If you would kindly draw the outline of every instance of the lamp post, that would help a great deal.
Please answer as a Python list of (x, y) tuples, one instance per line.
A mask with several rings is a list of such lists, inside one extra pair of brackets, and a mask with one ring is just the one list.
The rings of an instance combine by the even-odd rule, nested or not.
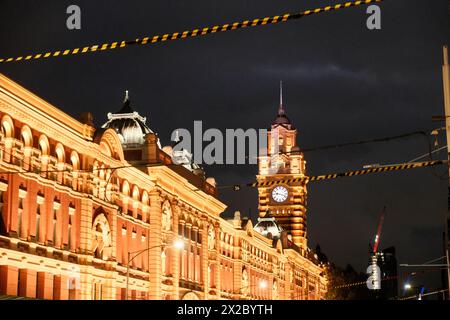
[(425, 291), (425, 287), (423, 285), (417, 286), (413, 286), (409, 283), (405, 283), (404, 288), (404, 290), (405, 292), (413, 289), (415, 290), (419, 290), (418, 299), (418, 300), (422, 300), (422, 296), (423, 296)]
[(127, 268), (126, 281), (126, 300), (129, 300), (129, 275), (130, 263), (137, 257), (143, 253), (155, 248), (172, 247), (177, 248), (175, 249), (182, 250), (184, 247), (184, 241), (180, 239), (177, 240), (176, 239), (172, 245), (166, 245), (166, 244), (149, 247), (145, 249), (140, 250), (133, 252), (128, 252)]

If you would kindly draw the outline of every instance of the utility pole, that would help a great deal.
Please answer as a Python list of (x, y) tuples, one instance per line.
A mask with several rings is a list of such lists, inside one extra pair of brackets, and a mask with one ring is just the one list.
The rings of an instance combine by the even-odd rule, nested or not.
[[(448, 45), (445, 45), (443, 48), (444, 63), (442, 68), (443, 78), (444, 100), (445, 112), (446, 134), (447, 142), (448, 158), (450, 161), (450, 97), (450, 71), (448, 51)], [(447, 271), (448, 285), (449, 293), (448, 298), (450, 301), (450, 281), (449, 248), (450, 236), (447, 229), (446, 232), (446, 241), (445, 245), (446, 249)], [(448, 199), (448, 209), (446, 219), (447, 222), (450, 217), (450, 165), (449, 167), (449, 176)], [(445, 228), (448, 229), (448, 223), (446, 223)]]

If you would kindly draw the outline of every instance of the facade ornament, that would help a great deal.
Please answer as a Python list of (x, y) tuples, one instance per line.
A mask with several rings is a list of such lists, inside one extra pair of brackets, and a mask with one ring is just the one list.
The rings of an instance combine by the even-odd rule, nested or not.
[(213, 226), (211, 224), (208, 229), (208, 248), (211, 250), (215, 249), (215, 231)]
[(111, 257), (111, 253), (112, 245), (111, 235), (109, 223), (107, 219), (104, 214), (100, 214), (95, 218), (93, 225), (93, 233), (92, 250), (95, 257), (107, 261)]
[(172, 224), (173, 218), (172, 209), (169, 201), (167, 200), (163, 203), (162, 210), (162, 224), (163, 230), (168, 231), (170, 231), (172, 228)]
[(276, 280), (273, 281), (272, 290), (272, 299), (274, 300), (278, 300), (278, 285)]
[(247, 295), (249, 292), (250, 287), (249, 286), (249, 282), (247, 270), (244, 267), (242, 271), (241, 288), (242, 294)]

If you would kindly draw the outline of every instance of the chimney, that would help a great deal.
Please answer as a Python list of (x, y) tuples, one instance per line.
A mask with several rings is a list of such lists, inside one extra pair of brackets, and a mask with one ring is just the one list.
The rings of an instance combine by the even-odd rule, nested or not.
[(241, 216), (240, 211), (235, 211), (234, 215), (233, 224), (234, 228), (241, 228)]
[(91, 112), (82, 112), (79, 119), (81, 123), (88, 125), (94, 128), (93, 115)]
[(158, 152), (157, 137), (156, 133), (148, 133), (144, 138), (144, 146), (142, 156), (142, 160), (146, 163), (157, 163), (158, 161)]

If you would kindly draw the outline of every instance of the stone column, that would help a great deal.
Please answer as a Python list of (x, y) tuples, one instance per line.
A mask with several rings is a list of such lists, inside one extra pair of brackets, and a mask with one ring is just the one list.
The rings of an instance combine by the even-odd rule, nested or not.
[(45, 272), (38, 272), (37, 275), (37, 281), (38, 287), (37, 298), (42, 299), (49, 300), (54, 299), (53, 292), (53, 275)]
[(64, 275), (59, 275), (54, 277), (54, 289), (55, 287), (54, 296), (54, 300), (68, 300), (69, 296), (68, 287), (68, 277)]
[[(179, 289), (180, 267), (180, 255), (181, 253), (179, 249), (171, 248), (171, 257), (170, 262), (172, 273), (173, 279), (173, 283), (172, 290), (174, 299), (179, 300)], [(180, 202), (176, 201), (173, 206), (173, 241), (180, 237), (178, 228), (179, 224), (179, 217), (181, 213)]]
[(24, 297), (32, 298), (36, 298), (37, 273), (35, 270), (25, 269), (20, 269), (19, 272), (20, 282), (19, 287), (19, 291), (18, 295)]
[(149, 236), (149, 258), (149, 299), (154, 300), (160, 300), (162, 297), (161, 281), (162, 277), (161, 272), (161, 256), (162, 234), (162, 208), (161, 193), (155, 189), (149, 193), (150, 202), (149, 219), (150, 223)]
[(216, 243), (215, 247), (216, 251), (216, 260), (215, 277), (216, 289), (217, 297), (220, 298), (221, 284), (221, 271), (222, 273), (220, 262), (220, 229), (219, 224), (215, 224), (215, 237)]
[(18, 276), (19, 276), (17, 267), (5, 265), (1, 265), (3, 266), (0, 266), (0, 294), (2, 295), (6, 295), (17, 296), (18, 294), (17, 290), (18, 282)]
[(233, 266), (233, 281), (232, 288), (233, 288), (232, 292), (235, 294), (240, 295), (242, 286), (242, 273), (243, 265), (241, 260), (239, 259), (234, 259)]
[(291, 281), (291, 273), (290, 275), (291, 270), (290, 265), (287, 261), (285, 264), (285, 281), (284, 296), (286, 300), (292, 300), (293, 298), (293, 289)]
[(81, 207), (80, 228), (79, 232), (80, 237), (79, 244), (80, 253), (85, 254), (91, 254), (90, 252), (92, 248), (92, 225), (93, 207), (92, 200), (87, 198), (81, 198)]
[(201, 245), (201, 282), (203, 283), (204, 289), (204, 295), (205, 299), (208, 299), (209, 289), (210, 284), (209, 284), (208, 261), (209, 260), (208, 255), (208, 222), (205, 217), (206, 216), (202, 216), (202, 227), (199, 231), (202, 240)]
[(93, 295), (93, 277), (90, 271), (91, 267), (86, 267), (82, 266), (80, 269), (80, 274), (79, 279), (75, 280), (80, 282), (79, 287), (77, 283), (77, 297), (75, 298), (82, 300), (94, 300), (95, 298)]

